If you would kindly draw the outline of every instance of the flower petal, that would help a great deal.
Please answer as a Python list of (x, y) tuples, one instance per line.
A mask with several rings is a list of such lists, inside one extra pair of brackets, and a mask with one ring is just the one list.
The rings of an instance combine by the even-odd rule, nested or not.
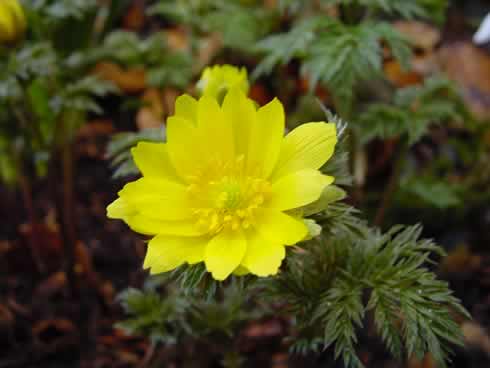
[(288, 134), (284, 139), (282, 145), (279, 159), (272, 175), (273, 181), (280, 177), (293, 172), (305, 169), (318, 169), (332, 156), (337, 141), (335, 124), (322, 122), (313, 122), (301, 125)]
[(232, 128), (232, 124), (228, 121), (226, 121), (223, 112), (215, 99), (205, 96), (198, 101), (198, 123), (199, 137), (209, 147), (207, 154), (208, 159), (218, 160), (231, 159), (234, 153), (234, 140)]
[(178, 177), (177, 173), (170, 160), (167, 149), (167, 145), (163, 143), (139, 142), (136, 147), (132, 148), (131, 151), (133, 158), (137, 166), (143, 175), (144, 176), (159, 178), (163, 178), (169, 180), (178, 182), (182, 179)]
[(194, 98), (187, 94), (184, 94), (176, 98), (175, 105), (175, 116), (183, 118), (197, 125), (197, 102)]
[(190, 176), (195, 174), (202, 164), (202, 158), (207, 157), (205, 143), (199, 138), (197, 127), (187, 120), (178, 116), (172, 116), (167, 119), (167, 147), (169, 156), (174, 167), (181, 177), (185, 180)]
[(269, 177), (277, 162), (281, 148), (281, 144), (283, 139), (285, 127), (285, 116), (283, 106), (276, 97), (273, 101), (262, 107), (257, 112), (257, 122), (252, 126), (248, 152), (248, 164), (249, 172), (253, 172), (253, 168), (258, 166), (260, 169), (256, 174), (262, 177)]
[(257, 114), (253, 101), (247, 98), (244, 93), (237, 89), (232, 89), (225, 97), (222, 107), (226, 122), (232, 125), (234, 140), (235, 151), (236, 155), (243, 155), (247, 156), (252, 128), (256, 124)]
[(194, 222), (185, 220), (181, 221), (167, 221), (154, 219), (143, 215), (139, 212), (128, 217), (124, 220), (133, 231), (143, 234), (148, 235), (164, 234), (171, 235), (176, 235), (188, 237), (203, 235), (204, 232), (197, 227)]
[(303, 240), (308, 234), (308, 228), (301, 219), (297, 219), (277, 210), (271, 209), (264, 209), (258, 218), (256, 229), (261, 237), (271, 242), (289, 245), (293, 245)]
[(179, 220), (190, 219), (192, 216), (192, 206), (186, 189), (183, 185), (163, 179), (157, 179), (144, 177), (133, 182), (126, 184), (119, 194), (132, 208), (147, 217), (162, 220)]
[(323, 189), (334, 181), (333, 177), (321, 174), (318, 170), (308, 169), (299, 171), (280, 177), (272, 186), (272, 198), (267, 206), (283, 211), (300, 207), (311, 203), (319, 199), (322, 193)]
[(247, 250), (241, 264), (255, 275), (263, 277), (277, 274), (279, 268), (285, 256), (285, 247), (282, 243), (267, 241), (256, 232), (251, 232), (247, 237)]
[(240, 264), (246, 251), (247, 245), (245, 236), (243, 232), (239, 230), (235, 231), (229, 231), (225, 230), (216, 235), (207, 245), (205, 253), (205, 262), (207, 270), (212, 273), (213, 278), (217, 280), (225, 280)]
[(144, 263), (143, 268), (146, 269), (150, 268), (150, 273), (155, 274), (172, 270), (186, 262), (195, 263), (203, 261), (204, 256), (204, 252), (208, 239), (201, 237), (191, 238), (163, 235), (158, 235), (149, 241)]
[(122, 198), (118, 198), (110, 204), (107, 208), (107, 217), (113, 219), (120, 219), (124, 220), (130, 216), (135, 214), (136, 212), (129, 204), (129, 203)]

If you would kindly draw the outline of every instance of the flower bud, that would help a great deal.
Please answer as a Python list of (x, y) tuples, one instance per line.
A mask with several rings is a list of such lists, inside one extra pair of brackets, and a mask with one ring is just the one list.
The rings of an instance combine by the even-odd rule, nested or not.
[(25, 31), (26, 27), (26, 21), (24, 12), (22, 7), (18, 0), (0, 0), (0, 42), (5, 43), (11, 43), (16, 41), (22, 37)]
[(247, 71), (245, 68), (240, 68), (230, 65), (215, 65), (211, 67), (207, 67), (203, 72), (200, 79), (197, 84), (197, 87), (201, 94), (215, 98), (219, 101), (221, 101), (226, 93), (231, 89), (238, 89), (247, 94), (249, 89), (249, 85)]

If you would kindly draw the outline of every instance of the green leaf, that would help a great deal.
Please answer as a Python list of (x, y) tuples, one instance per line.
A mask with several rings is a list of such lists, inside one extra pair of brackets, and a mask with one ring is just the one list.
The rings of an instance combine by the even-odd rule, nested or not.
[(323, 191), (320, 198), (316, 201), (300, 209), (305, 217), (307, 217), (325, 210), (331, 203), (342, 200), (346, 197), (346, 192), (342, 189), (338, 187), (333, 185), (328, 185)]
[(289, 32), (269, 36), (258, 43), (256, 47), (257, 52), (265, 54), (264, 58), (256, 68), (253, 73), (253, 79), (262, 75), (271, 73), (274, 67), (278, 65), (284, 65), (291, 61), (294, 57), (300, 57), (305, 55), (310, 45), (315, 41), (316, 33), (319, 29), (333, 24), (334, 22), (328, 18), (323, 16), (317, 16), (298, 21), (294, 24)]
[(446, 209), (460, 205), (462, 201), (459, 194), (459, 187), (436, 178), (416, 176), (407, 180), (402, 181), (400, 187), (400, 194), (397, 196), (411, 198), (415, 196), (417, 200), (440, 209)]

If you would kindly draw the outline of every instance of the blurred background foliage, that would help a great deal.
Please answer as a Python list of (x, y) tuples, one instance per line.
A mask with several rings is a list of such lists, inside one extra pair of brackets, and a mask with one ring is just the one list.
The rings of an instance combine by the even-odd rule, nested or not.
[[(446, 253), (432, 242), (423, 239), (420, 226), (398, 227), (396, 223), (423, 223), (426, 236), (435, 237), (451, 253), (441, 268), (450, 270), (458, 260), (472, 264), (475, 256), (457, 241), (484, 244), (488, 240), (489, 184), (490, 59), (488, 52), (471, 44), (469, 37), (488, 8), (477, 1), (421, 0), (117, 0), (22, 0), (27, 27), (16, 39), (0, 46), (0, 177), (9, 194), (20, 190), (31, 230), (28, 242), (37, 279), (50, 279), (53, 273), (37, 239), (47, 236), (43, 226), (53, 220), (64, 247), (56, 254), (65, 260), (55, 270), (62, 270), (74, 300), (86, 298), (90, 304), (77, 314), (80, 342), (95, 345), (96, 328), (83, 332), (95, 312), (108, 314), (121, 302), (126, 318), (114, 325), (128, 335), (148, 337), (145, 353), (132, 367), (174, 361), (179, 366), (245, 366), (254, 354), (242, 348), (248, 341), (266, 334), (272, 323), (280, 338), (289, 336), (279, 348), (316, 357), (300, 366), (334, 366), (332, 357), (343, 359), (345, 366), (381, 364), (366, 337), (376, 334), (390, 352), (410, 367), (417, 367), (409, 357), (425, 358), (424, 366), (444, 365), (451, 347), (462, 342), (458, 324), (465, 327), (467, 314), (448, 290), (447, 283), (434, 278), (434, 260)], [(172, 114), (174, 98), (184, 91), (196, 95), (195, 84), (204, 66), (223, 63), (247, 66), (251, 79), (250, 96), (262, 105), (276, 95), (286, 105), (289, 129), (308, 121), (334, 120), (344, 133), (334, 159), (322, 170), (335, 176), (340, 191), (331, 196), (328, 208), (313, 219), (324, 228), (322, 234), (292, 251), (279, 277), (272, 279), (235, 278), (223, 286), (212, 281), (201, 266), (183, 267), (168, 275), (146, 279), (142, 288), (142, 272), (131, 270), (140, 280), (113, 281), (118, 291), (132, 284), (114, 300), (115, 290), (109, 294), (91, 260), (100, 233), (85, 236), (87, 245), (79, 245), (81, 224), (76, 169), (80, 140), (102, 134), (108, 150), (87, 149), (86, 156), (108, 160), (113, 178), (120, 181), (139, 175), (129, 151), (138, 141), (164, 141), (166, 117)], [(50, 183), (56, 216), (40, 209), (46, 198), (35, 191), (43, 181)], [(115, 250), (125, 241), (114, 235)], [(114, 189), (104, 187), (106, 203)], [(101, 182), (111, 180), (107, 170)], [(132, 243), (142, 244), (141, 239), (130, 238)], [(7, 275), (17, 270), (5, 267)], [(373, 224), (386, 232), (367, 227)], [(455, 247), (457, 260), (450, 258)]]

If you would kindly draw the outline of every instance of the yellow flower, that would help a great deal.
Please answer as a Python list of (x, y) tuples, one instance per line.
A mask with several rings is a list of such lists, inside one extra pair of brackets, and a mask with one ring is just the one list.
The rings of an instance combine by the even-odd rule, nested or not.
[(229, 91), (221, 107), (215, 99), (205, 96), (198, 101), (187, 95), (182, 95), (176, 100), (175, 115), (167, 119), (167, 143), (140, 142), (132, 151), (133, 157), (144, 177), (128, 184), (119, 192), (119, 198), (108, 207), (108, 217), (124, 220), (134, 231), (154, 236), (149, 242), (144, 267), (150, 268), (152, 274), (169, 271), (185, 263), (194, 264), (202, 262), (215, 279), (224, 280), (233, 272), (240, 274), (248, 272), (260, 276), (275, 275), (285, 255), (285, 246), (294, 245), (307, 237), (308, 229), (303, 219), (298, 217), (299, 211), (295, 210), (318, 200), (324, 188), (333, 182), (333, 177), (322, 175), (318, 169), (332, 156), (336, 142), (336, 129), (333, 123), (315, 122), (303, 124), (284, 137), (285, 121), (283, 106), (277, 99), (258, 109), (240, 90)]
[(15, 41), (21, 37), (24, 33), (26, 28), (26, 22), (24, 12), (18, 0), (0, 0), (0, 42), (11, 42)]
[(197, 87), (203, 95), (209, 96), (221, 100), (229, 90), (237, 88), (247, 94), (249, 89), (247, 70), (244, 67), (240, 68), (230, 65), (216, 65), (214, 66), (205, 68), (197, 85)]

